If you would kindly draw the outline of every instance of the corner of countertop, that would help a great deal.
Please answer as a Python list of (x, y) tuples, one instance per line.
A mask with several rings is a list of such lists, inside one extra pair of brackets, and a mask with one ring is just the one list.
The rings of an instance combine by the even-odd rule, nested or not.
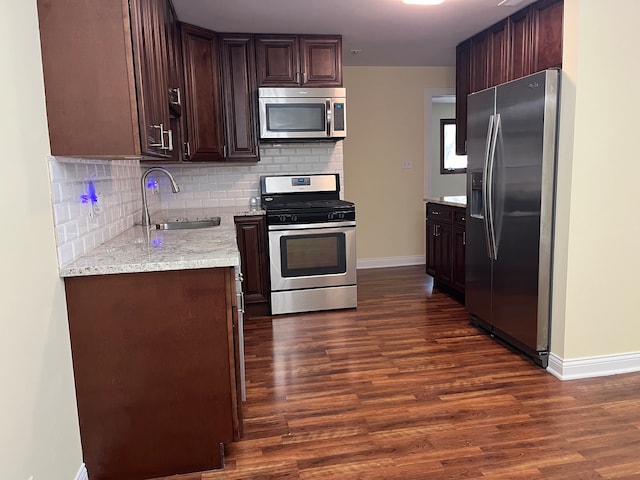
[(460, 195), (458, 196), (452, 196), (430, 197), (424, 198), (425, 203), (434, 203), (456, 207), (466, 208), (467, 204), (467, 197), (464, 195)]

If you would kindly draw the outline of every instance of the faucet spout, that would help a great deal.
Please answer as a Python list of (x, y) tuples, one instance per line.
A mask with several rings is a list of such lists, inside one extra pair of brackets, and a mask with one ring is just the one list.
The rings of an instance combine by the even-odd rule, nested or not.
[(165, 174), (170, 180), (171, 186), (173, 193), (178, 193), (180, 189), (172, 175), (169, 171), (162, 167), (151, 167), (144, 172), (141, 178), (142, 207), (142, 226), (149, 226), (151, 222), (148, 208), (146, 188), (147, 179), (149, 175), (154, 172), (161, 172)]

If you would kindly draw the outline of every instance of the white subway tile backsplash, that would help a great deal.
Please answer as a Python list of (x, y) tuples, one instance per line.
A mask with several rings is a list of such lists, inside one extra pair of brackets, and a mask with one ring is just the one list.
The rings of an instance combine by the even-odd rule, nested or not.
[[(141, 172), (138, 160), (114, 160), (86, 159), (63, 157), (50, 157), (48, 162), (51, 182), (51, 194), (58, 249), (58, 260), (61, 267), (132, 226), (134, 212), (141, 216), (141, 199), (139, 181)], [(91, 200), (82, 204), (82, 196), (90, 196), (92, 184), (97, 195), (100, 212), (96, 215), (92, 214)], [(159, 207), (160, 199), (159, 195), (154, 205)]]

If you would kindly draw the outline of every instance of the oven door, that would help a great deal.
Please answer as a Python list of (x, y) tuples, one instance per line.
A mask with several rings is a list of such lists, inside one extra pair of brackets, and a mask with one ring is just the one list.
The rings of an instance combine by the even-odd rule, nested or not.
[(334, 222), (332, 223), (273, 226), (269, 227), (269, 241), (271, 276), (271, 291), (278, 291), (356, 285), (356, 265), (355, 222)]

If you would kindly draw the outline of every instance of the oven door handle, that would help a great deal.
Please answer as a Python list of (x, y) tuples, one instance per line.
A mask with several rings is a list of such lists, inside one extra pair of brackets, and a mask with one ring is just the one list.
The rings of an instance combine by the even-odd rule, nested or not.
[(356, 221), (339, 221), (337, 222), (309, 223), (301, 224), (296, 224), (268, 225), (268, 231), (304, 230), (315, 229), (356, 228)]

